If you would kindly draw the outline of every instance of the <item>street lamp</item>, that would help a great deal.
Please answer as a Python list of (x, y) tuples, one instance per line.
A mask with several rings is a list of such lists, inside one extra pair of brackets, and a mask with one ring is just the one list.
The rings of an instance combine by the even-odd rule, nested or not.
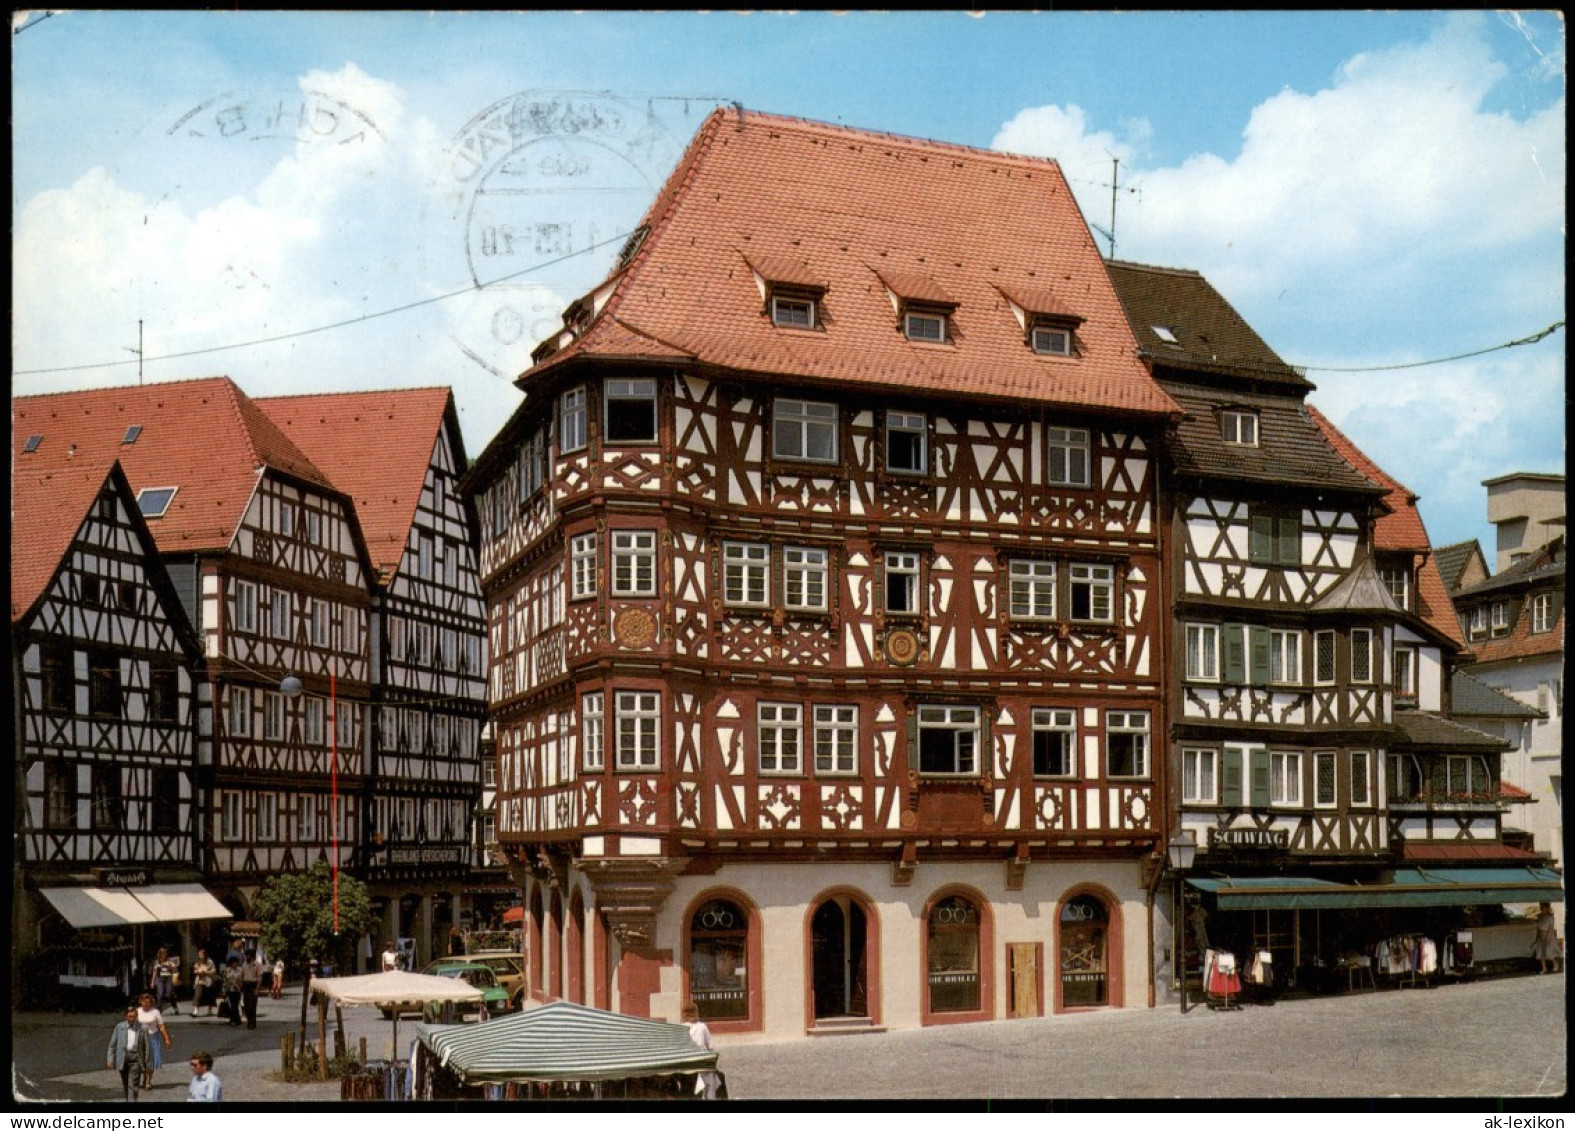
[[(329, 818), (333, 847), (331, 863), (333, 882), (333, 932), (336, 937), (339, 933), (339, 832), (336, 681), (334, 671), (330, 666), (329, 677), (329, 709), (327, 721), (330, 743), (331, 804)], [(304, 690), (304, 685), (296, 675), (285, 675), (279, 686), (281, 693), (291, 700), (299, 699)]]
[(1179, 938), (1178, 980), (1180, 985), (1180, 1008), (1183, 1015), (1188, 1009), (1186, 989), (1186, 899), (1184, 874), (1194, 865), (1197, 849), (1196, 833), (1189, 829), (1180, 831), (1167, 842), (1167, 853), (1170, 866), (1176, 876), (1177, 908), (1174, 928)]

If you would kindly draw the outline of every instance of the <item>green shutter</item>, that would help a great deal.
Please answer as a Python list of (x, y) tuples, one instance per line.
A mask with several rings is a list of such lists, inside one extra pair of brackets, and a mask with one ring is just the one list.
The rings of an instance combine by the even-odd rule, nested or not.
[(1252, 686), (1261, 687), (1268, 685), (1270, 673), (1270, 632), (1267, 628), (1254, 626), (1249, 629), (1249, 669), (1247, 682)]
[(1261, 564), (1272, 564), (1274, 559), (1275, 541), (1275, 521), (1272, 515), (1253, 513), (1250, 517), (1250, 538), (1249, 557), (1251, 562)]
[(1250, 807), (1255, 808), (1267, 808), (1270, 804), (1270, 761), (1269, 752), (1265, 749), (1254, 749), (1249, 752), (1250, 793)]
[(1224, 681), (1229, 684), (1242, 684), (1246, 682), (1246, 665), (1244, 639), (1245, 627), (1238, 624), (1224, 624), (1222, 628), (1224, 659)]
[(1226, 748), (1222, 754), (1221, 804), (1225, 806), (1239, 807), (1243, 804), (1242, 753), (1240, 749)]
[(916, 772), (919, 768), (917, 709), (915, 708), (908, 716), (906, 725), (907, 729), (907, 748), (908, 768), (909, 772)]
[(1277, 561), (1283, 565), (1301, 565), (1301, 523), (1299, 517), (1279, 517), (1277, 524), (1278, 536)]

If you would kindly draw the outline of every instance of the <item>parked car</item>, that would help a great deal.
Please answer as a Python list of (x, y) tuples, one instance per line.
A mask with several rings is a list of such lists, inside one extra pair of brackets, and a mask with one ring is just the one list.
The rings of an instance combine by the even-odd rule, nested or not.
[(522, 954), (510, 951), (490, 951), (467, 954), (463, 960), (479, 963), (490, 967), (507, 993), (511, 1009), (517, 1010), (523, 1007), (525, 977)]
[[(481, 1003), (467, 1002), (453, 1003), (452, 1015), (461, 1020), (478, 1013), (483, 1005), (488, 1015), (495, 1016), (508, 1012), (512, 1005), (509, 995), (489, 966), (469, 959), (440, 959), (428, 965), (422, 972), (427, 975), (460, 979), (482, 992)], [(423, 1019), (429, 1023), (442, 1020), (445, 1016), (445, 1003), (431, 1002), (423, 1009)]]

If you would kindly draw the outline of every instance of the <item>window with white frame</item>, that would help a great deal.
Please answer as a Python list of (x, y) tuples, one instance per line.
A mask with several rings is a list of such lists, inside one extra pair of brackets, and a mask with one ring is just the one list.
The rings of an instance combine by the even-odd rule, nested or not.
[(1302, 805), (1301, 753), (1296, 751), (1270, 751), (1270, 803), (1275, 806), (1296, 807)]
[(1075, 621), (1111, 622), (1114, 618), (1114, 567), (1110, 565), (1085, 563), (1070, 563), (1070, 618)]
[(313, 794), (298, 794), (296, 798), (297, 841), (302, 842), (311, 842), (318, 838), (318, 820), (319, 798)]
[(1373, 632), (1368, 629), (1352, 629), (1350, 633), (1350, 651), (1351, 655), (1350, 678), (1351, 682), (1357, 684), (1367, 684), (1373, 682)]
[(1075, 711), (1071, 709), (1049, 708), (1034, 708), (1031, 713), (1033, 776), (1062, 778), (1075, 776), (1076, 728)]
[(1544, 633), (1551, 630), (1554, 622), (1553, 609), (1554, 599), (1551, 593), (1542, 593), (1533, 597), (1531, 603), (1532, 618), (1531, 623), (1531, 632), (1536, 633)]
[(1091, 446), (1090, 430), (1049, 425), (1046, 429), (1046, 443), (1048, 459), (1047, 482), (1052, 485), (1086, 487), (1090, 484)]
[(604, 438), (608, 444), (639, 443), (655, 443), (658, 438), (656, 381), (649, 379), (608, 379), (603, 386), (604, 414)]
[(280, 588), (273, 588), (269, 595), (269, 635), (278, 640), (288, 640), (291, 635), (291, 599), (289, 591)]
[[(335, 704), (336, 745), (341, 749), (352, 748), (355, 744), (356, 728), (355, 724), (359, 708), (354, 704), (341, 701)], [(446, 717), (440, 716), (433, 723), (441, 722), (446, 726), (448, 721)], [(446, 742), (438, 747), (440, 751), (446, 751)]]
[(228, 729), (231, 737), (248, 738), (252, 735), (253, 692), (251, 688), (233, 685), (230, 690)]
[(323, 515), (315, 510), (307, 508), (304, 515), (306, 540), (309, 545), (318, 546), (323, 545), (322, 526)]
[(883, 556), (884, 598), (885, 612), (911, 615), (919, 613), (920, 556), (916, 553), (895, 551), (888, 551)]
[(325, 700), (315, 696), (305, 698), (303, 714), (302, 738), (305, 743), (313, 745), (321, 745), (324, 741)]
[(806, 296), (773, 293), (771, 297), (771, 317), (774, 324), (782, 327), (804, 329), (813, 329), (816, 323), (816, 303), (814, 299)]
[(1336, 633), (1331, 630), (1319, 630), (1314, 633), (1313, 661), (1314, 665), (1313, 680), (1316, 685), (1325, 685), (1334, 684), (1336, 677)]
[(587, 391), (583, 385), (566, 391), (559, 397), (559, 445), (561, 453), (581, 450), (587, 446)]
[(723, 542), (723, 597), (726, 604), (734, 606), (763, 607), (770, 602), (769, 581), (771, 551), (768, 544)]
[(579, 600), (596, 596), (597, 576), (597, 536), (595, 532), (573, 536), (570, 540), (570, 554), (571, 600)]
[(907, 338), (914, 341), (941, 343), (946, 342), (946, 315), (938, 311), (918, 310), (910, 310), (904, 313), (904, 333)]
[(264, 691), (263, 696), (264, 718), (264, 738), (270, 740), (280, 740), (284, 738), (285, 730), (285, 698), (280, 692)]
[(1296, 684), (1301, 681), (1300, 632), (1295, 630), (1283, 630), (1275, 629), (1270, 631), (1270, 664), (1269, 679), (1271, 683), (1284, 684)]
[(1313, 755), (1314, 777), (1314, 806), (1320, 808), (1331, 808), (1337, 805), (1337, 751), (1316, 751)]
[(591, 692), (581, 695), (581, 716), (580, 720), (582, 765), (586, 772), (599, 772), (604, 769), (604, 697), (602, 692)]
[(1227, 444), (1256, 447), (1258, 443), (1258, 415), (1256, 411), (1243, 409), (1228, 409), (1221, 411), (1219, 416), (1222, 439)]
[(803, 707), (796, 704), (761, 703), (757, 705), (757, 742), (758, 768), (761, 773), (800, 773), (802, 769), (802, 729)]
[(1050, 620), (1055, 617), (1056, 609), (1055, 595), (1056, 577), (1055, 562), (1028, 560), (1010, 560), (1009, 565), (1009, 611), (1013, 619)]
[(656, 593), (656, 535), (654, 531), (613, 531), (611, 535), (612, 581), (612, 594), (621, 597), (654, 597)]
[(220, 839), (231, 842), (241, 840), (243, 833), (243, 811), (242, 807), (243, 795), (240, 791), (228, 790), (220, 793)]
[(1478, 605), (1471, 608), (1469, 614), (1469, 633), (1474, 636), (1483, 634), (1486, 630), (1486, 606)]
[(838, 411), (836, 404), (777, 398), (773, 404), (773, 456), (780, 458), (821, 462), (835, 462), (838, 457), (837, 431)]
[(297, 504), (290, 501), (281, 501), (279, 511), (279, 533), (282, 538), (294, 538), (296, 530)]
[(1410, 570), (1403, 566), (1381, 567), (1378, 572), (1382, 581), (1399, 607), (1403, 610), (1409, 609), (1410, 587)]
[(923, 474), (927, 469), (927, 417), (921, 414), (886, 411), (885, 460), (887, 470), (905, 474)]
[(813, 716), (814, 726), (813, 734), (815, 771), (818, 775), (856, 774), (858, 767), (858, 707), (845, 705), (821, 705), (815, 707)]
[(1216, 804), (1218, 797), (1218, 751), (1210, 748), (1182, 748), (1182, 802), (1192, 804)]
[(1363, 750), (1349, 751), (1350, 787), (1350, 806), (1363, 807), (1372, 805), (1371, 761), (1371, 752)]
[(1397, 645), (1393, 650), (1392, 660), (1393, 670), (1393, 692), (1397, 698), (1415, 699), (1417, 695), (1417, 650), (1413, 647), (1405, 645)]
[(278, 794), (263, 792), (255, 795), (256, 830), (256, 840), (264, 842), (271, 842), (278, 839)]
[(1149, 777), (1149, 754), (1150, 720), (1148, 711), (1106, 711), (1107, 776), (1114, 778)]
[(1492, 799), (1493, 784), (1486, 760), (1478, 755), (1451, 755), (1446, 758), (1446, 793), (1452, 799), (1459, 800), (1466, 799), (1487, 801)]
[(978, 755), (980, 744), (980, 711), (977, 707), (920, 706), (918, 710), (917, 733), (919, 772), (924, 775), (953, 776), (973, 775), (978, 772)]
[(829, 552), (823, 549), (799, 547), (786, 547), (783, 552), (784, 560), (784, 606), (791, 611), (824, 612), (828, 607)]
[(1219, 677), (1219, 625), (1190, 623), (1185, 626), (1185, 678), (1194, 681), (1217, 681)]
[(1492, 635), (1501, 635), (1507, 633), (1509, 628), (1508, 617), (1508, 605), (1504, 602), (1494, 602), (1490, 607), (1490, 627)]
[(1030, 338), (1031, 347), (1035, 353), (1054, 356), (1071, 356), (1073, 348), (1073, 335), (1071, 330), (1065, 326), (1036, 323), (1031, 327)]
[(252, 633), (257, 631), (257, 594), (256, 585), (252, 582), (236, 580), (234, 587), (231, 611), (231, 628), (236, 631)]
[(658, 694), (654, 692), (617, 692), (615, 699), (616, 750), (616, 769), (623, 771), (653, 770), (659, 767), (659, 747), (658, 736), (661, 717)]
[(330, 630), (329, 607), (328, 602), (317, 598), (312, 598), (310, 605), (310, 640), (313, 645), (325, 647), (330, 644)]

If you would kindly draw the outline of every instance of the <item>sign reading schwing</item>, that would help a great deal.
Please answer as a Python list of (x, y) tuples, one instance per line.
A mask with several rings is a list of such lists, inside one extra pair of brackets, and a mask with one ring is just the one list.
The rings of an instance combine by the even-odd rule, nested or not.
[(1281, 829), (1243, 828), (1223, 828), (1212, 826), (1208, 828), (1208, 842), (1210, 847), (1234, 847), (1287, 849), (1289, 845), (1289, 831)]

